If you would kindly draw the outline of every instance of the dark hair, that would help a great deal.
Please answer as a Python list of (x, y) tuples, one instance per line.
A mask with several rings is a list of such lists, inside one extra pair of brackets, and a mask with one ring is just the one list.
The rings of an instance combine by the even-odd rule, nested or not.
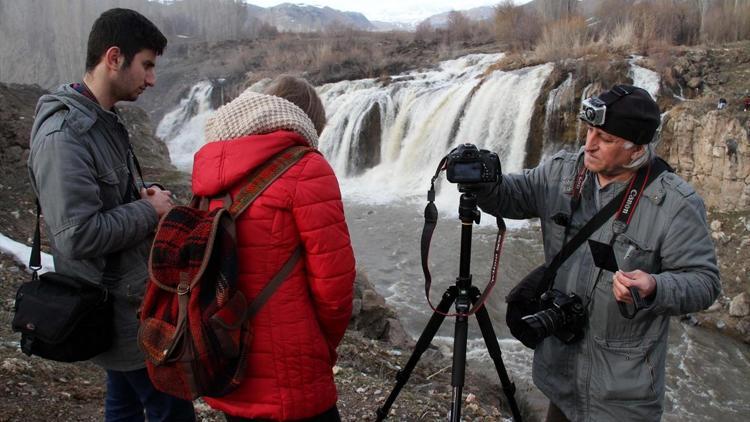
[(325, 110), (322, 103), (313, 86), (303, 79), (289, 75), (281, 75), (274, 80), (269, 87), (264, 90), (264, 94), (277, 96), (285, 99), (291, 102), (303, 110), (311, 120), (315, 128), (318, 135), (320, 135), (326, 123), (326, 117)]
[(134, 10), (119, 8), (113, 8), (102, 13), (93, 24), (88, 40), (86, 62), (86, 72), (91, 71), (100, 62), (101, 58), (109, 48), (114, 46), (119, 47), (125, 58), (124, 66), (128, 67), (136, 54), (145, 49), (153, 50), (158, 56), (162, 54), (167, 44), (167, 39), (157, 27), (145, 17)]

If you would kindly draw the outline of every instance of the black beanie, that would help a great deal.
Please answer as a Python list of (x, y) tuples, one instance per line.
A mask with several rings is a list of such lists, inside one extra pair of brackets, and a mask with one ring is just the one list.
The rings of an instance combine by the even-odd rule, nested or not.
[[(599, 97), (611, 98), (615, 95), (620, 97), (607, 106), (604, 124), (598, 127), (608, 133), (625, 139), (637, 145), (644, 145), (650, 143), (654, 138), (661, 121), (661, 113), (657, 104), (648, 92), (641, 88), (628, 85), (617, 85), (609, 91), (602, 93)], [(621, 95), (624, 91), (630, 94)]]

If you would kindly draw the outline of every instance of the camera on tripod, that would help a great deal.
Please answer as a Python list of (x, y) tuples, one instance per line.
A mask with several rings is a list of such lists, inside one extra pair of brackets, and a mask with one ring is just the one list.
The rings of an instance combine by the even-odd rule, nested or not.
[(578, 341), (583, 337), (584, 327), (586, 320), (586, 313), (580, 297), (574, 293), (566, 294), (556, 289), (552, 289), (543, 293), (539, 299), (542, 310), (533, 314), (525, 316), (522, 319), (534, 333), (540, 341), (550, 335), (554, 335), (566, 344), (570, 344)]
[[(464, 143), (453, 149), (447, 156), (446, 166), (447, 178), (449, 182), (461, 185), (468, 185), (480, 183), (487, 183), (496, 182), (499, 178), (501, 174), (501, 167), (499, 158), (496, 153), (483, 149), (479, 149), (474, 145), (470, 143)], [(458, 189), (462, 191), (461, 186)]]

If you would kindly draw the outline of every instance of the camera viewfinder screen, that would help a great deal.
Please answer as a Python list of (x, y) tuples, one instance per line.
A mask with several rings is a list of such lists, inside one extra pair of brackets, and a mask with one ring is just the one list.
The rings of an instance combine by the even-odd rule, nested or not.
[(475, 162), (471, 163), (456, 163), (453, 170), (454, 170), (452, 177), (454, 183), (469, 183), (481, 181), (482, 169), (481, 163)]

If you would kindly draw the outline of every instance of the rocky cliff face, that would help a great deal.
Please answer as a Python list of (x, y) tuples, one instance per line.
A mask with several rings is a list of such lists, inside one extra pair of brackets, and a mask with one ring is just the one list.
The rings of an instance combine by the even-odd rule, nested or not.
[(708, 209), (716, 211), (736, 211), (747, 210), (750, 206), (750, 141), (748, 136), (750, 117), (727, 110), (709, 110), (714, 106), (702, 103), (685, 103), (674, 108), (664, 117), (662, 133), (662, 142), (659, 148), (660, 155), (664, 158), (701, 193)]

